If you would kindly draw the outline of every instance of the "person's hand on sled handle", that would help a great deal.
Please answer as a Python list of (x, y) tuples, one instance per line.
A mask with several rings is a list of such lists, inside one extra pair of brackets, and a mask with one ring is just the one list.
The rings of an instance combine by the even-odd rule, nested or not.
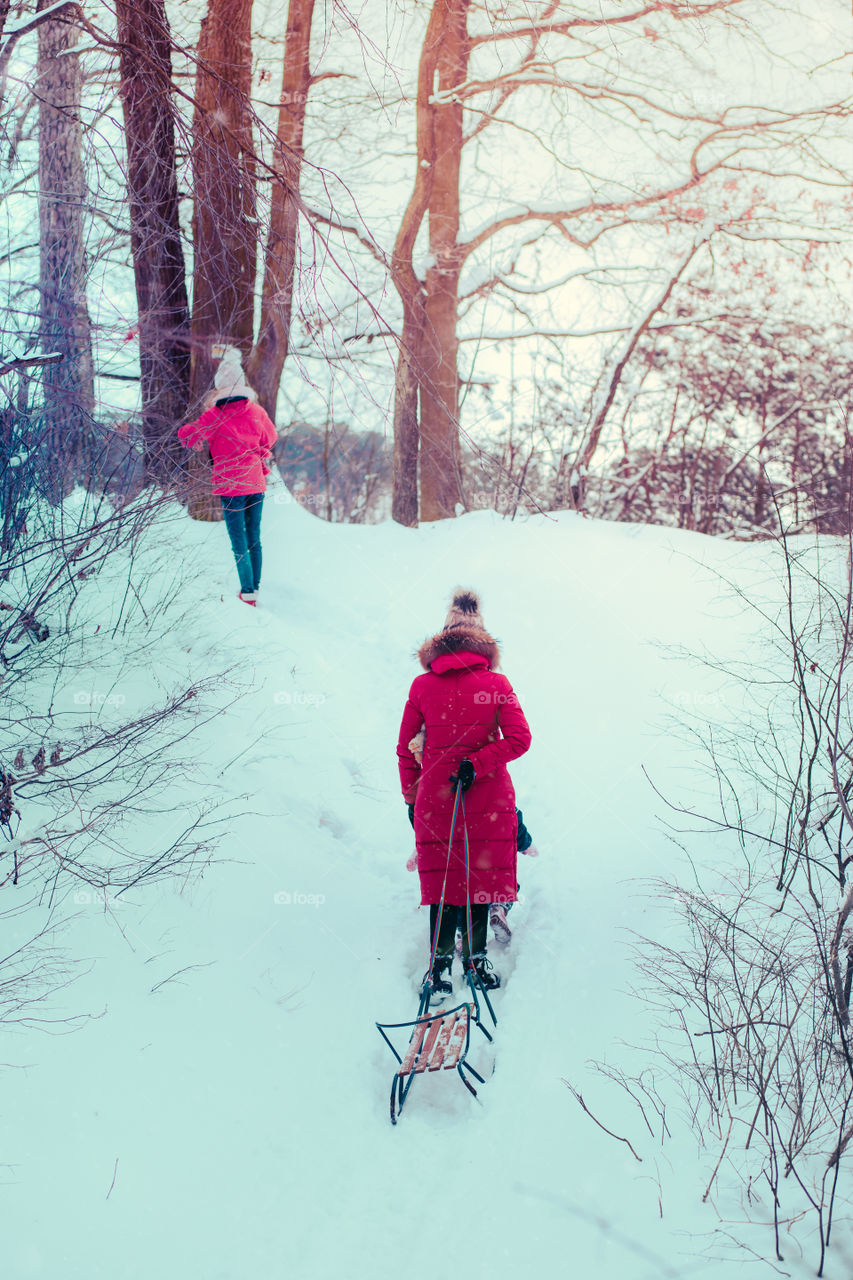
[(466, 758), (461, 761), (456, 774), (450, 776), (450, 781), (454, 788), (460, 788), (463, 793), (469, 790), (476, 778), (476, 772), (473, 763), (470, 759)]

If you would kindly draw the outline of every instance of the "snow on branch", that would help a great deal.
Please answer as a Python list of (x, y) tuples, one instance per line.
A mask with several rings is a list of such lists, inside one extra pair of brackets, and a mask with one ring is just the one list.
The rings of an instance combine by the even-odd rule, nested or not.
[(7, 361), (0, 361), (0, 377), (13, 370), (39, 366), (44, 366), (57, 363), (64, 359), (63, 353), (53, 353), (14, 358)]
[(15, 44), (21, 36), (37, 28), (45, 22), (74, 10), (74, 17), (82, 17), (81, 7), (78, 0), (58, 0), (54, 4), (34, 14), (29, 15), (15, 24), (11, 24), (6, 29), (6, 37), (0, 50), (0, 74), (4, 70)]

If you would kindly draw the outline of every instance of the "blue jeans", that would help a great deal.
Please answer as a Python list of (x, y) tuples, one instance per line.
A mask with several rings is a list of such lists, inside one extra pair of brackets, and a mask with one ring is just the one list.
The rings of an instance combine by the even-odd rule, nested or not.
[(247, 495), (221, 496), (223, 514), (238, 572), (241, 593), (256, 592), (260, 584), (262, 557), (260, 538), (260, 527), (264, 493), (256, 493)]

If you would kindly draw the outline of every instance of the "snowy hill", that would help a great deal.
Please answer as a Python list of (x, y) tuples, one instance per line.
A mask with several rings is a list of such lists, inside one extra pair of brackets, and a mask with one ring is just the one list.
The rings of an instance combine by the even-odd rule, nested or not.
[[(769, 548), (727, 544), (668, 529), (597, 524), (566, 513), (510, 523), (483, 512), (422, 529), (328, 525), (308, 514), (276, 489), (264, 514), (264, 578), (257, 612), (239, 605), (225, 530), (173, 516), (168, 536), (186, 549), (189, 582), (179, 602), (188, 619), (155, 655), (157, 668), (232, 665), (245, 694), (200, 730), (206, 787), (235, 813), (215, 860), (200, 880), (139, 888), (112, 900), (79, 891), (62, 942), (86, 970), (52, 1002), (59, 1015), (93, 1014), (79, 1029), (52, 1035), (25, 1028), (6, 1040), (2, 1124), (4, 1275), (12, 1280), (245, 1280), (467, 1276), (641, 1280), (771, 1273), (727, 1241), (712, 1203), (700, 1203), (711, 1170), (672, 1114), (673, 1141), (650, 1135), (628, 1100), (587, 1063), (595, 1059), (627, 1070), (648, 1030), (649, 1011), (632, 994), (631, 931), (660, 934), (673, 926), (647, 885), (651, 877), (685, 875), (685, 858), (660, 827), (664, 807), (645, 774), (666, 794), (687, 802), (708, 785), (666, 719), (673, 709), (698, 715), (724, 698), (718, 674), (661, 646), (737, 659), (751, 642), (756, 621), (720, 580), (776, 591)], [(427, 956), (427, 921), (406, 863), (413, 841), (397, 782), (394, 743), (419, 641), (441, 627), (449, 594), (456, 584), (474, 585), (534, 734), (532, 751), (510, 768), (540, 858), (519, 860), (523, 900), (513, 913), (512, 955), (492, 957), (509, 978), (500, 995), (495, 1071), (474, 1102), (452, 1077), (416, 1081), (401, 1124), (392, 1129), (387, 1112), (393, 1062), (373, 1023), (413, 1017)], [(564, 1082), (571, 1081), (604, 1124), (630, 1141), (641, 1161), (583, 1113)], [(128, 697), (156, 676), (140, 661)], [(751, 1243), (767, 1258), (770, 1243), (756, 1233)], [(782, 1274), (801, 1274), (789, 1257)]]

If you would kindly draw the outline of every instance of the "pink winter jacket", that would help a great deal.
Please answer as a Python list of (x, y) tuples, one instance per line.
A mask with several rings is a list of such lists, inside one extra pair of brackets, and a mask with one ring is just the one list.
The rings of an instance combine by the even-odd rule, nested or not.
[(196, 420), (179, 428), (177, 435), (186, 447), (192, 449), (208, 443), (213, 462), (212, 493), (221, 496), (237, 496), (264, 492), (269, 468), (265, 465), (277, 436), (276, 429), (263, 408), (247, 399), (235, 399), (221, 406), (208, 409)]
[[(512, 901), (516, 896), (517, 823), (514, 788), (505, 765), (528, 751), (532, 736), (508, 678), (493, 669), (499, 657), (496, 641), (482, 630), (458, 626), (437, 635), (421, 647), (419, 656), (426, 672), (414, 680), (404, 710), (396, 749), (403, 797), (414, 804), (414, 823), (422, 903), (438, 903), (447, 872), (445, 901), (464, 906), (470, 888), (471, 902)], [(466, 755), (473, 762), (477, 778), (465, 797), (465, 813), (469, 842), (469, 870), (466, 878), (463, 827), (460, 814), (448, 862), (448, 850), (454, 795), (449, 779)], [(425, 729), (421, 762), (410, 744)]]

